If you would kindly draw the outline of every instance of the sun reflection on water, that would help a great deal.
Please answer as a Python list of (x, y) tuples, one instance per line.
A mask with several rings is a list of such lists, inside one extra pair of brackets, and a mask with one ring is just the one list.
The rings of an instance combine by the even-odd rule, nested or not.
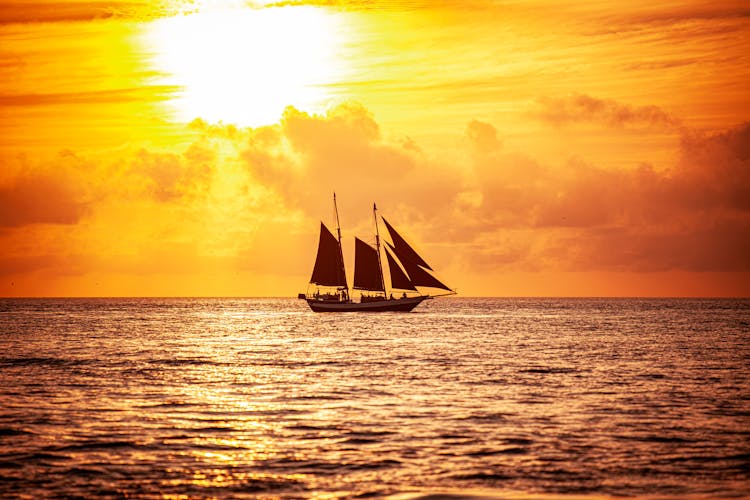
[[(405, 491), (414, 497), (451, 492), (474, 494), (477, 486), (503, 498), (527, 498), (504, 490), (543, 491), (546, 499), (576, 491), (588, 500), (615, 493), (637, 498), (656, 493), (675, 500), (725, 490), (740, 498), (745, 491), (747, 444), (741, 440), (748, 415), (738, 396), (747, 376), (747, 305), (728, 313), (717, 306), (694, 313), (696, 304), (678, 302), (675, 311), (618, 301), (614, 312), (607, 301), (524, 302), (520, 311), (508, 300), (491, 301), (498, 313), (487, 316), (481, 300), (460, 301), (419, 314), (401, 315), (386, 336), (380, 329), (394, 317), (349, 317), (336, 320), (296, 313), (299, 304), (279, 300), (275, 309), (262, 301), (186, 301), (117, 302), (117, 309), (98, 308), (76, 318), (57, 316), (57, 303), (47, 310), (51, 319), (18, 336), (0, 365), (10, 383), (4, 397), (13, 404), (0, 408), (8, 423), (0, 427), (3, 474), (29, 485), (30, 494), (42, 499), (58, 488), (65, 497), (207, 498), (274, 497), (334, 498), (383, 497)], [(685, 330), (685, 320), (703, 316), (702, 331)], [(263, 304), (276, 315), (242, 314)], [(16, 323), (4, 320), (0, 325), (12, 333)], [(237, 314), (224, 314), (230, 304)], [(33, 482), (42, 473), (46, 483)]]

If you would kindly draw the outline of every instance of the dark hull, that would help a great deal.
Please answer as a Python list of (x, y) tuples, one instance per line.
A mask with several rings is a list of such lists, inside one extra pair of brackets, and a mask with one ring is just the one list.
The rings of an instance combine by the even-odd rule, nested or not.
[(412, 310), (423, 301), (429, 297), (421, 296), (419, 297), (412, 297), (369, 302), (360, 303), (358, 302), (333, 302), (323, 301), (307, 298), (305, 299), (310, 307), (315, 312), (407, 312)]

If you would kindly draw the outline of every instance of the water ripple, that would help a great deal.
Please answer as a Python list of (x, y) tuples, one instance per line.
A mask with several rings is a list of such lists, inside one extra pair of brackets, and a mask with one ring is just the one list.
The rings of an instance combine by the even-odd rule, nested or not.
[(361, 498), (378, 497), (438, 499), (475, 498), (603, 498), (614, 495), (668, 498), (750, 498), (750, 301), (671, 299), (454, 299), (425, 303), (418, 313), (383, 315), (314, 315), (290, 299), (0, 299), (0, 498)]

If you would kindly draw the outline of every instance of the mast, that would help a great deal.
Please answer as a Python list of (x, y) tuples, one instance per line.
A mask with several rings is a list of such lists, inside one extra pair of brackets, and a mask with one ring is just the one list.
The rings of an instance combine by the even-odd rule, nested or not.
[[(334, 191), (333, 195), (334, 207), (336, 221), (338, 242), (339, 259), (342, 269), (344, 265), (342, 246), (341, 241), (341, 232), (338, 212), (336, 198), (336, 194)], [(348, 300), (349, 296), (348, 283), (345, 283), (346, 299)]]
[(373, 203), (373, 214), (376, 233), (376, 245), (378, 265), (378, 270), (380, 281), (384, 295), (387, 299), (387, 292), (385, 286), (380, 249), (380, 244), (378, 224), (377, 217), (377, 210), (376, 203)]

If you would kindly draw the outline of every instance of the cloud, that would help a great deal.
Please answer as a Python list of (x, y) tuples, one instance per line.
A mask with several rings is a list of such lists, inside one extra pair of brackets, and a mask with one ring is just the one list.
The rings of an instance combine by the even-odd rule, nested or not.
[[(155, 1), (140, 1), (82, 0), (67, 1), (63, 0), (5, 0), (0, 6), (0, 24), (74, 22), (81, 22), (121, 18), (151, 19), (155, 17), (181, 15), (197, 12), (206, 6), (193, 1), (175, 2), (165, 0)], [(248, 0), (239, 0), (232, 2), (227, 2), (217, 7), (232, 8), (246, 7), (253, 8), (265, 8), (307, 6), (319, 7), (350, 11), (372, 11), (397, 12), (439, 8), (449, 9), (483, 8), (493, 5), (486, 0), (443, 1), (438, 4), (427, 0), (398, 0), (373, 2), (366, 0), (283, 0), (275, 2)]]
[(499, 150), (502, 145), (502, 141), (498, 138), (496, 129), (491, 125), (477, 120), (473, 120), (467, 125), (466, 134), (474, 150), (480, 153), (485, 154)]
[(682, 136), (679, 153), (679, 167), (671, 187), (683, 207), (695, 207), (703, 209), (712, 209), (719, 208), (743, 212), (750, 212), (750, 122), (735, 128), (713, 135), (686, 133)]
[(426, 9), (461, 9), (491, 6), (493, 2), (489, 0), (444, 0), (437, 2), (426, 0), (380, 0), (376, 2), (369, 0), (281, 0), (276, 2), (259, 2), (261, 6), (272, 7), (295, 6), (311, 6), (333, 8), (351, 11), (395, 11), (399, 12)]
[[(239, 161), (239, 150), (254, 130), (215, 126), (196, 121), (190, 128), (197, 132), (190, 144), (165, 151), (144, 148), (119, 150), (91, 158), (67, 151), (46, 160), (10, 160), (0, 172), (0, 274), (10, 276), (17, 286), (7, 293), (66, 294), (55, 284), (76, 282), (88, 287), (86, 294), (178, 293), (173, 286), (144, 283), (149, 275), (174, 276), (189, 293), (247, 294), (253, 282), (249, 273), (272, 273), (270, 262), (280, 261), (278, 275), (301, 269), (299, 240), (307, 233), (296, 231), (295, 213), (285, 209), (268, 190), (253, 183)], [(236, 276), (244, 276), (244, 289)], [(222, 292), (222, 283), (233, 285)], [(105, 288), (93, 288), (95, 280)]]
[(6, 0), (0, 6), (0, 24), (6, 24), (19, 23), (89, 21), (114, 17), (143, 10), (146, 2), (87, 1), (75, 1), (69, 2), (57, 0), (47, 1), (34, 1)]
[(138, 185), (157, 201), (162, 202), (172, 201), (180, 197), (198, 194), (208, 189), (214, 169), (213, 166), (216, 160), (216, 155), (214, 151), (197, 143), (190, 146), (183, 154), (163, 153), (150, 152), (144, 149), (139, 150), (129, 164), (126, 176), (135, 178)]
[[(15, 175), (0, 179), (0, 227), (17, 227), (32, 224), (53, 224), (74, 225), (86, 214), (88, 207), (84, 192), (74, 179), (50, 167), (25, 168), (18, 170), (18, 166), (5, 162), (5, 169), (17, 171)], [(71, 161), (78, 161), (69, 153), (65, 152), (58, 155), (57, 162), (70, 165)]]
[(593, 34), (609, 34), (621, 36), (628, 36), (642, 34), (654, 34), (660, 38), (672, 40), (686, 40), (691, 37), (718, 35), (745, 31), (750, 12), (745, 2), (734, 0), (722, 0), (724, 1), (702, 4), (645, 4), (620, 12), (610, 9), (606, 6), (602, 9), (594, 9), (591, 16), (591, 21), (600, 27), (593, 30)]
[(43, 106), (65, 104), (76, 106), (83, 104), (101, 104), (161, 101), (169, 97), (178, 88), (173, 86), (146, 86), (148, 87), (82, 92), (24, 94), (0, 94), (0, 107), (14, 107), (25, 108), (31, 106)]
[(75, 225), (94, 213), (99, 203), (145, 201), (152, 203), (187, 202), (205, 194), (215, 170), (216, 151), (204, 142), (198, 141), (189, 146), (180, 154), (152, 152), (142, 148), (121, 159), (95, 162), (65, 150), (45, 161), (31, 162), (24, 157), (4, 159), (3, 164), (5, 170), (0, 177), (0, 227), (18, 227), (33, 224)]
[(681, 131), (673, 165), (658, 167), (645, 162), (628, 168), (604, 168), (577, 156), (553, 165), (537, 159), (532, 152), (517, 150), (512, 139), (490, 123), (473, 120), (466, 125), (458, 163), (430, 156), (413, 139), (386, 136), (372, 114), (362, 106), (348, 103), (316, 116), (290, 107), (276, 125), (255, 128), (215, 125), (196, 120), (191, 127), (199, 136), (181, 151), (167, 152), (138, 149), (106, 162), (94, 162), (66, 152), (47, 164), (32, 165), (21, 162), (0, 182), (1, 270), (5, 275), (41, 272), (50, 277), (97, 272), (146, 277), (150, 272), (190, 276), (193, 271), (215, 276), (277, 274), (291, 281), (308, 273), (315, 245), (316, 219), (330, 220), (330, 192), (337, 189), (345, 237), (372, 233), (370, 202), (377, 201), (381, 211), (416, 243), (445, 279), (444, 269), (465, 269), (485, 277), (504, 272), (568, 271), (647, 272), (678, 270), (697, 272), (734, 272), (750, 270), (750, 123), (714, 134)]
[[(312, 217), (320, 217), (332, 190), (339, 189), (339, 196), (359, 201), (382, 200), (417, 231), (420, 242), (460, 247), (460, 255), (476, 269), (536, 269), (644, 271), (664, 270), (715, 271), (747, 270), (750, 262), (742, 234), (750, 220), (750, 190), (747, 139), (750, 128), (747, 124), (712, 136), (683, 131), (677, 162), (669, 168), (658, 168), (644, 162), (627, 169), (603, 168), (574, 156), (559, 167), (541, 163), (532, 154), (509, 149), (500, 133), (489, 123), (472, 120), (464, 132), (471, 169), (442, 167), (417, 149), (384, 139), (374, 118), (363, 107), (347, 105), (323, 115), (312, 115), (289, 108), (278, 126), (254, 129), (241, 156), (254, 180), (281, 196), (287, 206), (298, 209)], [(655, 108), (627, 106), (586, 96), (581, 107), (597, 119), (620, 123), (675, 124), (679, 122)]]
[(0, 255), (0, 276), (6, 276), (37, 272), (41, 270), (51, 270), (58, 275), (76, 275), (86, 270), (86, 261), (81, 256), (69, 255), (60, 255), (45, 253), (41, 253), (37, 255), (30, 255), (10, 256)]
[(683, 133), (678, 153), (678, 160), (672, 168), (659, 170), (648, 164), (642, 164), (630, 169), (604, 169), (573, 157), (561, 169), (539, 164), (526, 154), (493, 151), (474, 155), (475, 188), (479, 201), (464, 215), (473, 221), (471, 229), (476, 235), (525, 231), (520, 237), (530, 240), (528, 247), (533, 253), (516, 262), (506, 258), (500, 259), (496, 265), (511, 267), (530, 261), (548, 262), (566, 270), (589, 270), (648, 271), (678, 269), (694, 271), (750, 271), (750, 200), (750, 124), (743, 125), (714, 135)]
[(750, 217), (733, 217), (724, 215), (716, 221), (697, 221), (691, 226), (626, 226), (606, 228), (594, 228), (575, 236), (568, 235), (560, 240), (560, 246), (573, 250), (568, 261), (564, 263), (568, 270), (584, 271), (595, 270), (653, 272), (675, 270), (687, 270), (697, 272), (750, 272), (750, 240), (745, 235), (750, 234)]
[[(384, 139), (374, 118), (361, 106), (343, 106), (325, 115), (311, 115), (290, 108), (278, 126), (254, 130), (242, 157), (253, 179), (282, 196), (283, 202), (312, 216), (320, 216), (325, 197), (336, 187), (356, 200), (383, 199), (418, 230), (422, 241), (456, 246), (474, 267), (539, 269), (645, 271), (678, 269), (694, 271), (747, 270), (750, 263), (742, 235), (750, 220), (750, 179), (747, 124), (713, 135), (701, 135), (682, 130), (677, 163), (666, 169), (644, 163), (625, 169), (603, 168), (574, 156), (559, 167), (541, 163), (532, 154), (509, 149), (494, 125), (473, 119), (465, 130), (467, 153), (472, 168), (443, 168), (423, 154)], [(622, 124), (675, 125), (679, 122), (655, 107), (633, 107), (580, 95), (574, 102), (577, 119), (589, 118)], [(516, 241), (500, 236), (512, 234)]]
[(242, 154), (246, 167), (255, 180), (280, 194), (289, 207), (303, 209), (311, 213), (318, 213), (332, 191), (337, 190), (345, 199), (375, 201), (393, 206), (409, 204), (425, 206), (439, 201), (440, 206), (450, 205), (457, 194), (461, 179), (460, 175), (435, 161), (428, 160), (410, 139), (388, 141), (383, 138), (378, 125), (372, 116), (364, 107), (354, 104), (344, 104), (333, 109), (324, 115), (309, 114), (292, 108), (287, 109), (279, 125), (253, 130)]
[(750, 10), (744, 2), (738, 1), (724, 1), (702, 5), (687, 5), (661, 9), (657, 8), (642, 9), (624, 17), (631, 23), (639, 25), (648, 24), (661, 26), (702, 21), (735, 20), (744, 20), (750, 18)]
[(11, 185), (0, 187), (0, 226), (18, 226), (37, 223), (60, 224), (75, 224), (80, 219), (84, 212), (84, 205), (78, 202), (69, 186), (62, 184), (50, 179), (35, 175), (31, 175), (17, 179)]
[(657, 106), (633, 106), (608, 99), (601, 99), (582, 94), (575, 94), (568, 97), (562, 98), (543, 97), (538, 99), (533, 107), (531, 115), (556, 126), (563, 126), (574, 123), (584, 122), (593, 123), (615, 128), (629, 127), (674, 128), (681, 126), (680, 121)]

